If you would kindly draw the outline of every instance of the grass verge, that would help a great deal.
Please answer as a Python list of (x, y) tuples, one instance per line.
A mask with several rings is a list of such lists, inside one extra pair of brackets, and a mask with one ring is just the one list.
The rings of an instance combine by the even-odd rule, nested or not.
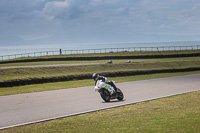
[(66, 118), (47, 122), (34, 124), (25, 126), (10, 128), (2, 131), (2, 133), (28, 133), (26, 132), (32, 133), (36, 132), (49, 133), (57, 133), (55, 132), (64, 133), (78, 133), (76, 132), (98, 133), (111, 132), (120, 133), (124, 132), (129, 133), (164, 133), (169, 133), (173, 132), (180, 133), (196, 133), (200, 132), (200, 127), (199, 129), (200, 121), (200, 91), (190, 93), (151, 101), (143, 102), (127, 106), (125, 106), (113, 109), (76, 116)]
[[(85, 61), (48, 61), (32, 62), (27, 62), (23, 63), (25, 62), (15, 63), (10, 63), (0, 64), (0, 67), (13, 67), (13, 68), (17, 66), (30, 66), (34, 67), (36, 65), (48, 65), (65, 64), (79, 64), (96, 63), (106, 63), (110, 60), (89, 60)], [(152, 62), (161, 62), (178, 61), (191, 61), (200, 60), (200, 57), (180, 57), (178, 58), (165, 58), (159, 59), (161, 58), (150, 59), (146, 60), (148, 59), (129, 59), (131, 62), (137, 63), (142, 62), (147, 62), (145, 61)], [(123, 63), (127, 61), (128, 59), (116, 59), (111, 60), (115, 63)]]
[(200, 65), (200, 60), (191, 60), (187, 61), (181, 61), (151, 62), (140, 62), (132, 63), (106, 64), (90, 65), (70, 66), (43, 67), (19, 68), (8, 68), (0, 69), (0, 76), (1, 74), (0, 82), (8, 81), (13, 80), (19, 80), (35, 78), (43, 78), (60, 77), (72, 75), (88, 74), (97, 73), (117, 72), (122, 71), (127, 71), (148, 70), (154, 70), (169, 69), (184, 68), (199, 67)]

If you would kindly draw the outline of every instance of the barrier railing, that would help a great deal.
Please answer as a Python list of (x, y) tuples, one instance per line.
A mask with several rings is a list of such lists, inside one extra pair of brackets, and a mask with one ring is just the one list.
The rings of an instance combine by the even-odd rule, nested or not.
[(188, 50), (196, 50), (200, 49), (200, 45), (192, 45), (190, 46), (169, 46), (151, 47), (135, 47), (117, 48), (108, 48), (94, 49), (90, 49), (72, 50), (64, 50), (60, 49), (56, 51), (46, 51), (38, 52), (28, 53), (18, 54), (8, 55), (0, 56), (0, 61), (19, 58), (26, 57), (24, 58), (34, 57), (45, 56), (54, 55), (58, 55), (75, 54), (80, 54), (97, 53), (102, 53), (115, 52), (132, 51), (165, 51)]

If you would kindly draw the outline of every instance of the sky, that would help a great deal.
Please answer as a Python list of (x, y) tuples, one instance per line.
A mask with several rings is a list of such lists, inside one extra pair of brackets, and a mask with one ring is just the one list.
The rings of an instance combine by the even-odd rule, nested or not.
[(200, 34), (200, 0), (122, 0), (11, 0), (0, 0), (0, 46), (9, 45), (20, 45), (49, 44), (81, 43), (87, 43), (132, 42), (177, 41), (198, 41)]

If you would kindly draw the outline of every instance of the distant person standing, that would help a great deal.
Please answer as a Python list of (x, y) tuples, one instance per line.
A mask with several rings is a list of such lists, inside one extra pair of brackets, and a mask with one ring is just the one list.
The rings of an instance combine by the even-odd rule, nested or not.
[(60, 49), (60, 55), (62, 55), (62, 49)]

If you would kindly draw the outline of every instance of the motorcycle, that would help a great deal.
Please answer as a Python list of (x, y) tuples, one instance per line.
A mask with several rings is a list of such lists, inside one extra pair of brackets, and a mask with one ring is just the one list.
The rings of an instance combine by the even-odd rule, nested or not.
[(105, 102), (110, 102), (111, 99), (119, 99), (117, 100), (122, 101), (124, 98), (124, 96), (122, 92), (118, 87), (116, 92), (115, 89), (110, 85), (100, 80), (98, 80), (94, 89), (100, 93), (100, 95)]

